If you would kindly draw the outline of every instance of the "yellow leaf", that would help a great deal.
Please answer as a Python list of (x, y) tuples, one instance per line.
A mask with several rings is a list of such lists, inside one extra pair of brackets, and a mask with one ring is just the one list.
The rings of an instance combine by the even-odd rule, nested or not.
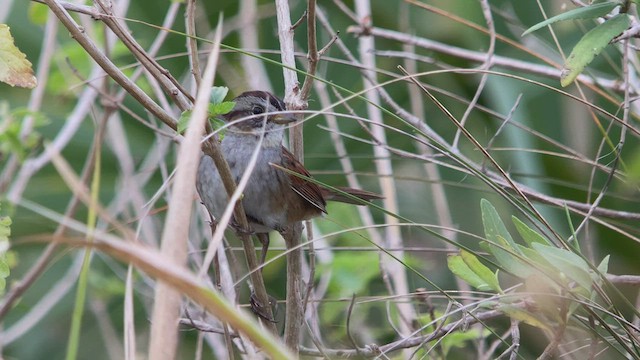
[(14, 44), (14, 40), (11, 35), (9, 26), (5, 24), (0, 24), (0, 81), (4, 82), (12, 86), (18, 86), (28, 88), (33, 88), (38, 84), (32, 69), (32, 64), (26, 58), (25, 54), (20, 51)]

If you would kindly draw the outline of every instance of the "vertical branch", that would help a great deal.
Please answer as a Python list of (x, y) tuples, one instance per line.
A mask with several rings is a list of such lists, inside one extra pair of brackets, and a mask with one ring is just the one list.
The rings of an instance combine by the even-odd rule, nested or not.
[[(179, 168), (176, 174), (175, 189), (193, 189), (199, 158), (198, 154), (202, 135), (207, 117), (207, 111), (208, 101), (215, 74), (219, 52), (221, 28), (221, 19), (216, 32), (216, 37), (198, 93), (190, 122), (185, 134), (178, 157)], [(180, 313), (181, 301), (181, 293), (174, 288), (160, 281), (156, 286), (154, 299), (155, 303), (153, 308), (149, 354), (149, 359), (176, 359), (178, 321)], [(169, 259), (173, 259), (174, 265), (183, 266), (186, 262), (189, 219), (191, 215), (191, 196), (185, 196), (185, 191), (173, 191), (162, 237), (161, 253)]]
[(124, 355), (126, 360), (132, 360), (136, 358), (136, 337), (134, 317), (135, 313), (134, 309), (133, 266), (129, 263), (125, 283), (124, 306), (123, 322), (124, 324)]
[[(427, 161), (423, 164), (424, 171), (428, 179), (433, 180), (429, 186), (433, 200), (433, 204), (438, 221), (442, 228), (440, 231), (442, 235), (453, 242), (457, 240), (457, 232), (453, 230), (455, 227), (451, 214), (451, 210), (447, 201), (445, 189), (439, 169), (435, 163)], [(407, 83), (407, 89), (409, 96), (411, 113), (421, 117), (425, 113), (423, 99), (418, 88)], [(409, 7), (405, 2), (401, 9), (401, 25), (400, 30), (406, 33), (410, 33), (410, 25)], [(419, 141), (415, 141), (415, 145), (421, 154), (428, 156), (434, 156), (433, 150), (423, 142)], [(417, 64), (415, 59), (405, 58), (404, 63), (410, 73), (417, 73), (418, 69)], [(463, 291), (471, 291), (470, 286), (460, 278), (456, 277), (457, 288)], [(415, 45), (411, 44), (403, 44), (403, 49), (409, 53), (415, 54)], [(451, 242), (445, 242), (445, 247), (451, 250), (456, 249)]]
[[(220, 253), (224, 254), (223, 248), (221, 252), (217, 252), (214, 258), (215, 276), (215, 285), (218, 291), (226, 296), (227, 294), (224, 293), (222, 287), (222, 281), (220, 261), (219, 262)], [(233, 346), (233, 342), (231, 338), (228, 324), (226, 322), (222, 322), (223, 327), (225, 344), (226, 346), (228, 359), (233, 360), (235, 359), (234, 355)], [(227, 298), (232, 302), (233, 298)]]
[[(319, 58), (316, 36), (316, 0), (308, 0), (307, 11), (307, 34), (308, 52), (307, 56), (308, 64), (308, 72), (310, 75), (314, 75), (316, 71)], [(304, 81), (300, 95), (302, 99), (308, 99), (314, 80), (314, 76), (307, 76)]]
[[(239, 6), (239, 14), (241, 14), (242, 24), (242, 31), (238, 32), (241, 48), (248, 49), (259, 49), (258, 37), (259, 31), (257, 27), (258, 19), (258, 8), (256, 0), (241, 0)], [(263, 61), (257, 58), (250, 56), (241, 56), (240, 60), (243, 68), (247, 74), (244, 77), (248, 83), (249, 88), (254, 89), (267, 89), (271, 88), (269, 79), (266, 72)]]
[(191, 67), (191, 71), (194, 77), (196, 88), (199, 88), (201, 80), (200, 66), (198, 54), (197, 41), (195, 37), (196, 35), (195, 21), (196, 5), (196, 0), (188, 0), (186, 10), (186, 31), (188, 36), (187, 39), (187, 45), (189, 52), (189, 59)]
[[(389, 150), (382, 146), (373, 146), (375, 164), (384, 198), (383, 202), (384, 206), (388, 211), (385, 215), (385, 223), (389, 225), (385, 230), (385, 242), (383, 246), (396, 249), (402, 248), (402, 235), (397, 224), (398, 220), (389, 214), (399, 213), (392, 167)], [(384, 257), (380, 261), (385, 276), (389, 276), (393, 284), (395, 295), (404, 295), (409, 293), (406, 273), (399, 263)], [(359, 37), (359, 54), (365, 69), (372, 69), (362, 71), (375, 82), (375, 72), (376, 64), (374, 52), (375, 48), (374, 38), (369, 36)], [(399, 330), (401, 336), (407, 336), (411, 334), (410, 325), (415, 316), (414, 311), (409, 303), (396, 303), (400, 317)], [(365, 94), (369, 101), (367, 105), (367, 114), (373, 124), (383, 124), (381, 112), (377, 106), (381, 103), (378, 91), (369, 91)], [(371, 27), (371, 5), (369, 0), (357, 0), (355, 3), (356, 15), (362, 26)], [(382, 126), (372, 126), (371, 130), (374, 137), (386, 144), (386, 135)], [(393, 254), (399, 258), (404, 258), (403, 251), (398, 251)]]
[[(287, 283), (285, 331), (285, 344), (297, 354), (299, 346), (303, 317), (302, 290), (302, 251), (300, 247), (296, 246), (300, 240), (302, 229), (301, 224), (295, 224), (283, 235), (288, 249), (287, 254)], [(276, 0), (276, 6), (278, 25), (278, 30), (281, 52), (281, 59), (283, 64), (289, 68), (283, 68), (283, 75), (285, 83), (285, 95), (284, 100), (289, 110), (299, 110), (307, 108), (306, 96), (308, 98), (308, 90), (304, 95), (300, 90), (296, 72), (292, 70), (296, 68), (294, 53), (293, 31), (288, 1), (284, 0)], [(290, 133), (292, 152), (296, 158), (302, 161), (303, 157), (303, 130), (302, 125), (292, 126)], [(313, 34), (309, 34), (309, 39), (313, 39), (311, 46), (315, 47), (315, 16), (313, 20), (307, 20), (313, 23)], [(308, 5), (314, 9), (308, 9), (308, 14), (315, 13), (315, 1), (309, 0)], [(308, 19), (313, 18), (309, 15)]]

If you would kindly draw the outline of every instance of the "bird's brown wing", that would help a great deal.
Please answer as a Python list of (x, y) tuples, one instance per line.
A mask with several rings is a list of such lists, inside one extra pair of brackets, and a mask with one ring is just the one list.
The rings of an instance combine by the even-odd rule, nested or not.
[[(290, 180), (291, 188), (299, 195), (312, 205), (324, 213), (326, 213), (326, 202), (323, 196), (323, 194), (319, 186), (315, 184), (292, 174), (287, 174)], [(282, 166), (303, 176), (308, 177), (312, 176), (296, 158), (286, 148), (282, 147)]]

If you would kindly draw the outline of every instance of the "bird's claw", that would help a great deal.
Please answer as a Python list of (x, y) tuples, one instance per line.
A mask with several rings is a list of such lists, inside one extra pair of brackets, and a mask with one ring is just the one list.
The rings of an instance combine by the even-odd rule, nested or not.
[[(269, 316), (265, 308), (258, 300), (255, 292), (251, 292), (250, 301), (251, 308), (254, 314), (266, 321), (274, 323), (278, 322), (276, 320)], [(269, 295), (269, 306), (271, 307), (274, 317), (277, 313), (277, 300), (273, 297)]]

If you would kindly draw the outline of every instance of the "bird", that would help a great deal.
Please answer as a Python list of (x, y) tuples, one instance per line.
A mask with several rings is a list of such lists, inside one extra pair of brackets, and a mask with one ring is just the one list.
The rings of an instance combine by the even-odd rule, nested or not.
[[(249, 232), (255, 234), (262, 245), (260, 265), (264, 263), (269, 244), (269, 232), (276, 231), (283, 233), (292, 224), (326, 214), (327, 201), (334, 201), (358, 205), (366, 205), (369, 201), (384, 198), (376, 193), (345, 187), (337, 187), (342, 193), (322, 187), (304, 178), (312, 178), (309, 172), (282, 143), (286, 127), (297, 120), (291, 112), (287, 113), (285, 105), (281, 99), (266, 91), (247, 91), (235, 97), (233, 110), (219, 117), (229, 126), (221, 142), (221, 149), (237, 185), (247, 168), (255, 148), (261, 146), (259, 154), (249, 180), (243, 190), (242, 204), (251, 228)], [(196, 180), (197, 191), (203, 204), (214, 219), (219, 219), (228, 203), (228, 197), (223, 183), (212, 158), (203, 153), (200, 160)], [(356, 198), (343, 195), (348, 194)]]

